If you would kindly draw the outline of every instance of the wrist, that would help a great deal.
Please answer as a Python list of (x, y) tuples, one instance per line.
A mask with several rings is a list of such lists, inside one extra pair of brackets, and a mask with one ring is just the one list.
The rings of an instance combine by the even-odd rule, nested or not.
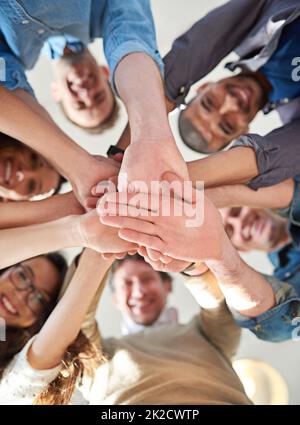
[(218, 280), (223, 280), (227, 278), (227, 276), (230, 280), (233, 276), (237, 276), (241, 274), (243, 269), (243, 263), (240, 256), (237, 251), (233, 246), (224, 231), (221, 242), (220, 247), (219, 255), (214, 259), (206, 261), (207, 267), (217, 276)]

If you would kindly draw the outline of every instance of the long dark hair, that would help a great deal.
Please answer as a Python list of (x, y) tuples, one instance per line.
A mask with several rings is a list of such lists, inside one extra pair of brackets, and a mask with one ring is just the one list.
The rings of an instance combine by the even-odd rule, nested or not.
[[(82, 379), (84, 375), (92, 378), (96, 370), (106, 359), (96, 345), (92, 344), (81, 330), (76, 339), (68, 348), (61, 363), (62, 363), (61, 369), (58, 375), (36, 398), (33, 404), (40, 405), (58, 405), (69, 404), (71, 398), (74, 391), (75, 385), (78, 379)], [(60, 276), (60, 284), (56, 293), (47, 308), (37, 322), (30, 327), (25, 329), (14, 327), (7, 329), (6, 341), (0, 344), (0, 381), (6, 367), (16, 354), (20, 352), (26, 344), (34, 335), (38, 333), (57, 304), (59, 290), (64, 280), (67, 269), (67, 265), (66, 261), (62, 255), (57, 253), (51, 253), (43, 256), (53, 263), (59, 272)], [(6, 270), (2, 270), (1, 274)]]

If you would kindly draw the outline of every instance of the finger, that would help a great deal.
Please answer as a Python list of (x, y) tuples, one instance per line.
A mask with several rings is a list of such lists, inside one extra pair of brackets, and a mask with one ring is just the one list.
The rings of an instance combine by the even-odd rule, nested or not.
[(171, 257), (167, 256), (165, 256), (161, 254), (160, 259), (159, 259), (162, 263), (166, 264), (166, 265), (171, 263), (174, 260)]
[[(147, 248), (147, 255), (150, 259), (150, 260), (154, 261), (158, 261), (160, 258), (162, 254), (159, 252), (155, 250), (149, 248), (148, 250)], [(145, 233), (147, 233), (146, 231)]]
[(106, 180), (100, 182), (91, 189), (91, 192), (93, 196), (97, 196), (102, 195), (106, 193), (113, 193), (117, 191), (117, 187), (115, 184), (115, 183), (117, 180), (117, 175), (115, 175)]
[(108, 203), (105, 200), (105, 194), (99, 201), (97, 205), (97, 212), (99, 216), (108, 221), (107, 222), (103, 221), (103, 223), (109, 224), (109, 220), (111, 220), (112, 226), (114, 222), (116, 227), (125, 227), (125, 225), (132, 226), (137, 226), (137, 229), (143, 228), (141, 227), (151, 225), (154, 231), (155, 226), (154, 221), (157, 216), (153, 218), (152, 214), (144, 210), (142, 211), (131, 206), (114, 204)]
[(145, 246), (152, 249), (162, 252), (164, 255), (164, 243), (159, 237), (155, 236), (153, 236), (131, 230), (125, 229), (120, 229), (118, 233), (119, 237), (130, 242), (136, 243), (136, 244)]
[(162, 179), (164, 181), (171, 185), (172, 195), (176, 198), (181, 199), (186, 202), (192, 204), (196, 202), (197, 200), (197, 190), (192, 186), (192, 182), (190, 181), (186, 181), (184, 182), (180, 177), (175, 174), (171, 172), (167, 172), (163, 174)]
[(124, 253), (119, 253), (115, 254), (115, 258), (120, 260), (125, 258), (127, 254), (127, 252), (122, 252)]
[(150, 265), (151, 265), (152, 268), (157, 271), (164, 271), (165, 265), (159, 261), (154, 261), (150, 259), (150, 258), (146, 256), (145, 258), (144, 256), (145, 261)]
[(141, 246), (138, 248), (138, 253), (139, 255), (144, 257), (147, 256), (147, 249), (145, 247)]
[(103, 259), (105, 260), (109, 260), (113, 258), (114, 258), (114, 254), (110, 253), (103, 253), (101, 254)]
[(160, 203), (161, 196), (154, 194), (143, 193), (134, 191), (133, 193), (125, 192), (118, 193), (114, 192), (108, 193), (105, 200), (109, 203), (113, 203), (123, 205), (129, 205), (141, 210), (151, 211), (154, 212), (158, 212)]
[(96, 197), (91, 197), (93, 196), (86, 198), (84, 202), (84, 208), (88, 211), (96, 208), (97, 202), (98, 202), (98, 198)]
[(105, 216), (100, 216), (100, 219), (101, 223), (112, 227), (120, 228), (124, 228), (138, 232), (139, 232), (155, 236), (156, 234), (155, 226), (151, 223), (140, 221), (141, 220), (126, 217), (112, 216), (107, 215)]

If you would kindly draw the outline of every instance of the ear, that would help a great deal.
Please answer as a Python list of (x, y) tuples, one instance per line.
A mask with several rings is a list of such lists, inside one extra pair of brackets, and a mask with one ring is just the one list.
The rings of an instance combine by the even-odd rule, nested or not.
[(206, 82), (197, 87), (196, 92), (197, 90), (197, 94), (198, 94), (208, 87), (208, 86), (212, 84), (212, 82)]
[(110, 72), (108, 67), (106, 66), (101, 65), (99, 66), (100, 72), (102, 72), (107, 80), (109, 80)]
[(62, 99), (60, 90), (59, 85), (57, 82), (52, 82), (51, 85), (51, 93), (53, 98), (56, 102), (60, 102), (61, 100)]

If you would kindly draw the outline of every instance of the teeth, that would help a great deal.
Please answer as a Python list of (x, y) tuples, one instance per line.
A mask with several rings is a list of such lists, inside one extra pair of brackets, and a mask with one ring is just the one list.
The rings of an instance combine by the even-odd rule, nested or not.
[(12, 170), (12, 165), (11, 161), (7, 161), (6, 163), (5, 176), (5, 182), (8, 183), (10, 179)]
[(17, 311), (15, 309), (8, 300), (5, 296), (2, 296), (2, 301), (5, 307), (9, 312), (13, 314), (17, 314)]

